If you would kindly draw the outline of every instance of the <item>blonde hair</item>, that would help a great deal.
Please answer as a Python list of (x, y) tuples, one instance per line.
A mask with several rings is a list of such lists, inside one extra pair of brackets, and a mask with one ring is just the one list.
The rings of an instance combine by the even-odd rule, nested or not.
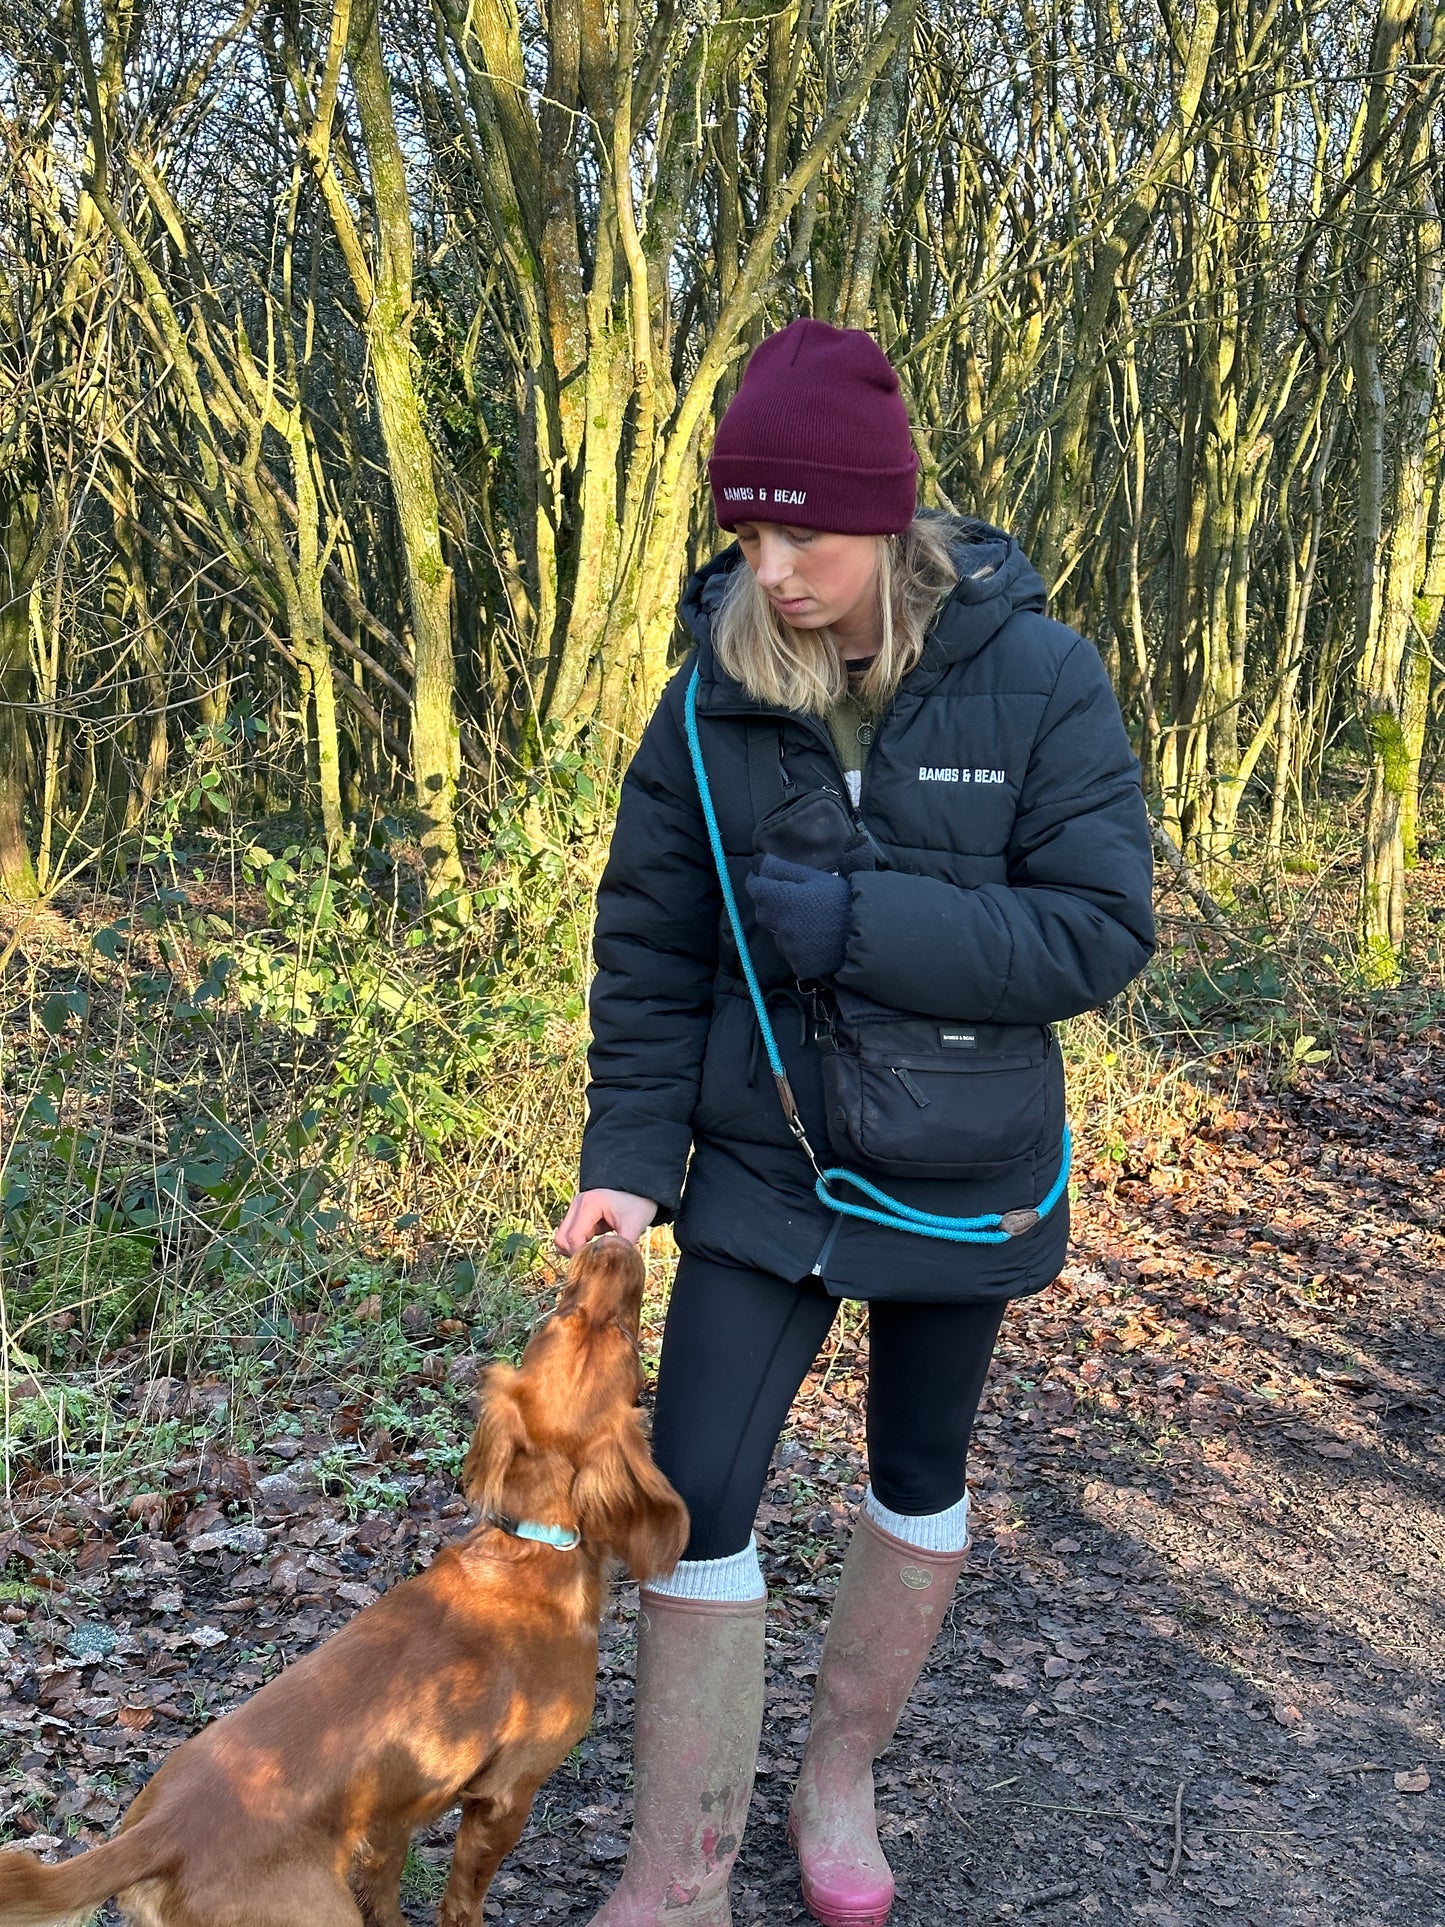
[[(746, 562), (732, 569), (728, 588), (712, 619), (711, 636), (719, 664), (755, 699), (806, 714), (824, 715), (848, 693), (847, 669), (828, 629), (799, 630), (782, 619)], [(854, 692), (869, 709), (882, 710), (920, 658), (930, 626), (943, 599), (960, 577), (949, 546), (962, 530), (950, 516), (924, 512), (899, 536), (878, 535), (879, 562), (877, 580), (881, 619), (881, 647)]]

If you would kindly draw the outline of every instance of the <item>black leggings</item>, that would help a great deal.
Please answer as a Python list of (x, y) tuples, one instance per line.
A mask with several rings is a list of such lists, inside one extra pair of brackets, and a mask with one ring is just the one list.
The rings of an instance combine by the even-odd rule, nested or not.
[[(768, 1273), (684, 1255), (679, 1260), (664, 1332), (653, 1429), (654, 1457), (691, 1509), (692, 1533), (684, 1558), (698, 1560), (730, 1556), (747, 1546), (775, 1444), (795, 1395), (829, 1331), (839, 1304), (816, 1276), (792, 1284)], [(875, 1302), (869, 1306), (867, 1441), (870, 1481), (883, 1506), (904, 1515), (944, 1511), (964, 1495), (967, 1447), (1005, 1306), (1000, 1303), (960, 1305)]]

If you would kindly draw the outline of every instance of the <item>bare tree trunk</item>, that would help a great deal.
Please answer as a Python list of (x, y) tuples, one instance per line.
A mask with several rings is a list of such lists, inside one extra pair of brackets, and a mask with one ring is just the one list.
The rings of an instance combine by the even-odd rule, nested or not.
[[(1440, 214), (1424, 163), (1429, 153), (1429, 120), (1424, 117), (1404, 155), (1412, 183), (1411, 290), (1399, 405), (1390, 419), (1382, 364), (1385, 266), (1384, 165), (1377, 157), (1367, 170), (1357, 228), (1356, 270), (1361, 288), (1352, 335), (1359, 470), (1359, 660), (1356, 676), (1369, 760), (1362, 870), (1361, 933), (1369, 972), (1384, 982), (1396, 976), (1405, 936), (1405, 801), (1412, 783), (1411, 744), (1404, 728), (1402, 674), (1424, 559), (1425, 465), (1432, 418), (1440, 407), (1439, 384), (1445, 271)], [(1432, 11), (1428, 22), (1414, 0), (1382, 0), (1372, 54), (1370, 126), (1383, 124), (1391, 88), (1413, 24), (1419, 26), (1421, 62), (1439, 54), (1430, 41), (1445, 42), (1445, 21)], [(1386, 466), (1387, 425), (1396, 453), (1392, 477)]]
[[(573, 734), (602, 709), (610, 718), (655, 699), (665, 668), (681, 564), (694, 511), (698, 456), (718, 392), (778, 288), (808, 260), (806, 202), (861, 120), (886, 132), (875, 92), (881, 72), (905, 61), (920, 0), (847, 11), (824, 5), (790, 25), (795, 9), (764, 0), (725, 5), (718, 20), (679, 11), (657, 17), (650, 41), (633, 0), (597, 5), (561, 0), (537, 24), (510, 0), (435, 0), (455, 62), (442, 112), (485, 205), (518, 327), (514, 356), (522, 437), (515, 577), (503, 570), (535, 724)], [(716, 198), (718, 235), (731, 236), (731, 259), (718, 262), (714, 305), (698, 353), (673, 355), (676, 262), (696, 207)], [(545, 85), (531, 88), (527, 44), (546, 59)], [(859, 235), (859, 301), (875, 237)], [(595, 209), (587, 209), (577, 187), (581, 166), (595, 185)], [(728, 129), (711, 128), (732, 96), (741, 100)], [(766, 52), (752, 68), (738, 65), (754, 41)], [(750, 131), (747, 157), (736, 152), (739, 125)]]
[(1188, 142), (1204, 91), (1220, 17), (1219, 0), (1197, 0), (1182, 54), (1182, 70), (1176, 109), (1143, 169), (1132, 198), (1097, 244), (1086, 271), (1078, 338), (1089, 347), (1074, 363), (1052, 435), (1049, 494), (1036, 539), (1036, 561), (1047, 584), (1054, 585), (1067, 580), (1078, 560), (1079, 497), (1100, 369), (1099, 345), (1116, 307), (1120, 278), (1131, 254), (1152, 219), (1161, 196), (1188, 151)]
[(1297, 696), (1306, 655), (1307, 628), (1324, 530), (1325, 510), (1324, 487), (1339, 417), (1333, 410), (1321, 427), (1320, 416), (1327, 403), (1327, 383), (1321, 382), (1310, 424), (1301, 437), (1301, 449), (1311, 432), (1318, 437), (1309, 468), (1306, 527), (1296, 547), (1289, 500), (1291, 475), (1287, 475), (1281, 491), (1280, 524), (1287, 569), (1286, 600), (1281, 629), (1281, 680), (1279, 722), (1275, 740), (1274, 761), (1265, 849), (1268, 862), (1277, 866), (1282, 858), (1284, 821), (1290, 783), (1294, 775), (1296, 734), (1298, 726)]
[(318, 535), (318, 504), (307, 438), (298, 405), (287, 413), (286, 428), (297, 498), (295, 574), (282, 577), (292, 646), (299, 666), (303, 707), (309, 705), (313, 722), (318, 792), (327, 847), (345, 863), (351, 855), (342, 802), (335, 672), (326, 632)]
[(115, 540), (127, 563), (135, 621), (134, 643), (145, 708), (137, 719), (138, 734), (144, 741), (137, 746), (138, 767), (127, 807), (125, 828), (132, 831), (148, 812), (165, 780), (169, 753), (167, 668), (162, 629), (154, 608), (145, 566), (136, 538), (138, 528), (133, 497), (126, 504), (129, 513), (118, 513), (115, 519)]
[(39, 896), (39, 885), (25, 830), (24, 810), (30, 782), (27, 718), (31, 694), (30, 653), (30, 587), (33, 576), (29, 544), (21, 524), (21, 503), (0, 504), (0, 510), (7, 509), (1, 558), (6, 577), (0, 584), (0, 899), (29, 902)]
[(1418, 627), (1413, 627), (1406, 649), (1402, 672), (1401, 722), (1406, 766), (1405, 790), (1401, 800), (1400, 823), (1402, 861), (1405, 871), (1414, 870), (1419, 860), (1420, 772), (1429, 714), (1433, 667), (1430, 652), (1424, 645)]
[(411, 728), (412, 778), (417, 805), (423, 816), (422, 842), (431, 897), (459, 899), (465, 884), (454, 819), (460, 762), (451, 619), (452, 573), (444, 558), (433, 459), (416, 384), (411, 333), (414, 238), (405, 167), (382, 51), (375, 0), (365, 0), (349, 37), (348, 62), (355, 90), (358, 117), (371, 168), (376, 257), (370, 288), (363, 295), (377, 402), (403, 550), (414, 637), (414, 677)]
[(871, 307), (883, 228), (883, 202), (888, 179), (896, 160), (895, 150), (904, 107), (912, 50), (910, 38), (900, 38), (888, 63), (874, 87), (865, 122), (863, 163), (856, 193), (845, 270), (845, 281), (839, 306), (838, 324), (850, 328), (866, 328)]
[(1407, 868), (1413, 868), (1419, 860), (1419, 830), (1421, 775), (1430, 723), (1433, 692), (1441, 687), (1433, 646), (1445, 609), (1445, 399), (1441, 397), (1430, 424), (1424, 468), (1424, 491), (1427, 503), (1423, 574), (1413, 603), (1411, 626), (1404, 668), (1404, 697), (1402, 717), (1409, 763), (1409, 778), (1402, 809), (1402, 840)]

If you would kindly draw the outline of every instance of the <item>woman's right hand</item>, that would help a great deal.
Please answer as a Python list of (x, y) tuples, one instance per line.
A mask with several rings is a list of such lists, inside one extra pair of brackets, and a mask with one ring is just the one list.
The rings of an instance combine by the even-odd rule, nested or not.
[(603, 1231), (612, 1231), (634, 1245), (656, 1216), (657, 1206), (655, 1201), (619, 1190), (594, 1189), (577, 1193), (573, 1198), (561, 1223), (554, 1234), (554, 1244), (564, 1255), (573, 1256), (592, 1237)]

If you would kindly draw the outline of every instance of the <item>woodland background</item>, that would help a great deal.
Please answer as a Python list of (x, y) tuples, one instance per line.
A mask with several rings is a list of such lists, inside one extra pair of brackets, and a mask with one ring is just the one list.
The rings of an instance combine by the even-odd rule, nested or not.
[(0, 1314), (6, 1371), (94, 1360), (131, 1331), (194, 1332), (231, 1288), (305, 1318), (334, 1266), (364, 1253), (474, 1278), (530, 1251), (567, 1194), (578, 1126), (589, 907), (624, 758), (679, 649), (675, 600), (686, 570), (717, 547), (699, 466), (750, 346), (799, 311), (874, 329), (901, 372), (923, 461), (923, 497), (1017, 529), (1067, 619), (1098, 640), (1138, 744), (1160, 857), (1164, 942), (1153, 970), (1115, 1007), (1068, 1030), (1094, 1153), (1113, 1169), (1143, 1106), (1186, 1117), (1260, 1056), (1286, 1079), (1326, 1060), (1348, 1010), (1431, 1021), (1441, 993), (1438, 909), (1417, 881), (1438, 833), (1445, 716), (1444, 9), (1277, 0), (944, 6), (917, 0), (662, 0), (662, 5), (374, 0), (10, 0), (0, 20), (0, 946), (8, 994), (0, 1057)]
[[(590, 912), (623, 762), (680, 646), (673, 611), (685, 570), (717, 548), (700, 465), (750, 346), (800, 312), (875, 330), (902, 375), (923, 464), (924, 497), (1015, 529), (1051, 585), (1056, 613), (1098, 641), (1139, 749), (1159, 857), (1160, 953), (1123, 998), (1066, 1026), (1077, 1145), (1073, 1259), (1058, 1285), (1008, 1318), (971, 1460), (977, 1546), (939, 1655), (882, 1775), (903, 1926), (941, 1919), (1439, 1927), (1441, 1731), (1442, 1110), (1445, 503), (1445, 8), (1400, 0), (57, 0), (3, 0), (0, 29), (0, 1835), (61, 1854), (102, 1836), (165, 1751), (463, 1528), (455, 1481), (480, 1362), (517, 1349), (549, 1286), (545, 1246), (576, 1173)], [(773, 1596), (768, 1743), (735, 1896), (741, 1920), (802, 1921), (780, 1820), (835, 1572), (863, 1476), (861, 1314), (850, 1308), (804, 1393), (759, 1520)], [(497, 1884), (504, 1922), (589, 1919), (626, 1834), (631, 1594), (607, 1619), (599, 1717)], [(408, 1868), (409, 1906), (434, 1892), (449, 1846), (442, 1824)], [(645, 1350), (654, 1352), (669, 1250), (658, 1233)]]
[(11, 0), (0, 30), (0, 891), (34, 897), (82, 861), (118, 859), (198, 766), (248, 814), (303, 809), (343, 856), (366, 818), (407, 805), (438, 889), (460, 890), (475, 808), (565, 747), (612, 761), (668, 671), (681, 575), (714, 546), (698, 464), (750, 345), (798, 311), (875, 329), (899, 368), (917, 426), (926, 498), (1004, 522), (1030, 547), (1063, 617), (1099, 640), (1136, 734), (1160, 827), (1218, 884), (1242, 818), (1273, 864), (1306, 834), (1333, 751), (1351, 749), (1363, 784), (1361, 933), (1382, 976), (1397, 966), (1422, 794), (1441, 758), (1438, 631), (1445, 589), (1441, 342), (1445, 19), (1433, 5), (1234, 0), (936, 5), (917, 0), (663, 0), (663, 5), (249, 0)]

